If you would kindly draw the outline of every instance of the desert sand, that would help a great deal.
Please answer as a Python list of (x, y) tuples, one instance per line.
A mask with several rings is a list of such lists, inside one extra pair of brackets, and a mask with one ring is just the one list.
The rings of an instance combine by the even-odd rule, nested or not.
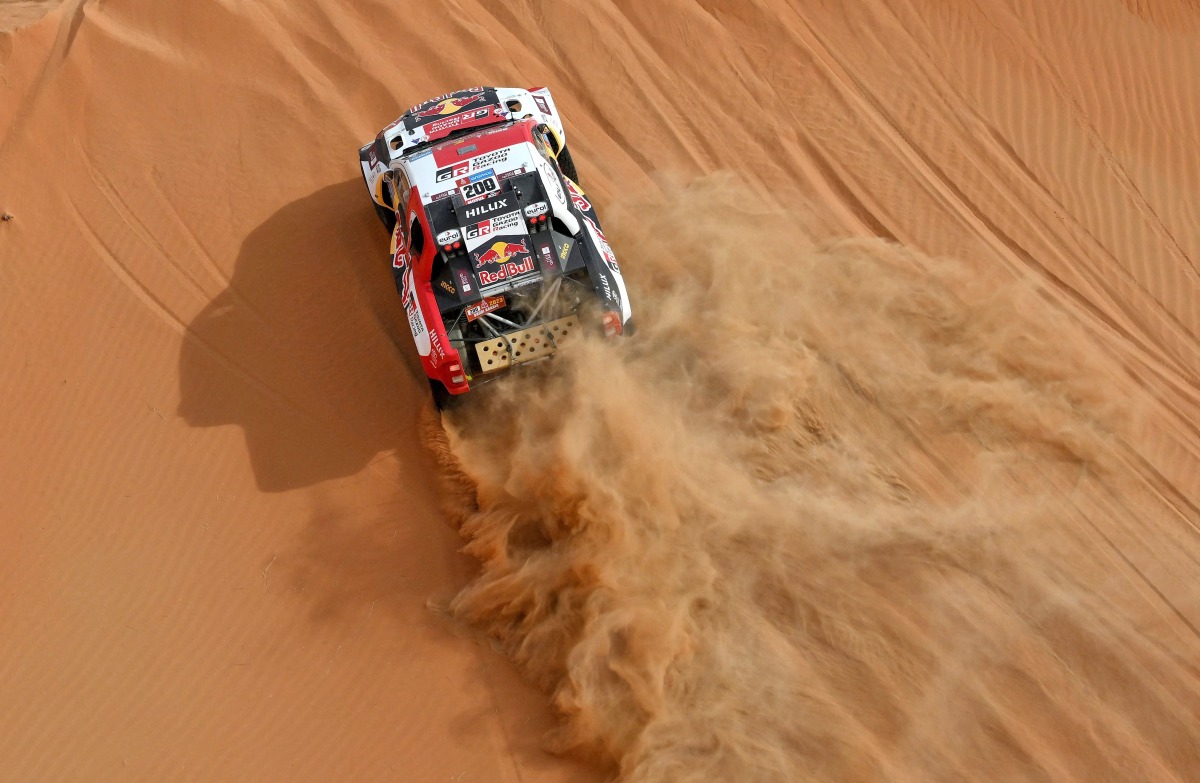
[[(1190, 0), (677, 2), (337, 3), (321, 0), (189, 3), (69, 0), (0, 3), (0, 326), (4, 447), (0, 454), (0, 780), (797, 781), (1200, 781), (1200, 69), (1200, 12)], [(619, 345), (587, 340), (439, 417), (430, 402), (386, 263), (387, 241), (358, 176), (357, 147), (417, 100), (471, 84), (550, 86), (565, 117), (571, 152), (626, 272), (640, 331)]]

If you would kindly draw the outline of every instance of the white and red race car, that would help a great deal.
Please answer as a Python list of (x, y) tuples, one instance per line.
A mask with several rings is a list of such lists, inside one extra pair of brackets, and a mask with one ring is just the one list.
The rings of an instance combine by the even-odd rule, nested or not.
[(581, 330), (594, 328), (611, 337), (632, 331), (631, 311), (622, 275), (593, 208), (581, 187), (567, 148), (564, 129), (548, 89), (478, 87), (450, 93), (414, 106), (359, 150), (363, 176), (379, 216), (392, 232), (391, 257), (394, 277), (421, 360), (438, 404), (523, 363), (550, 356)]

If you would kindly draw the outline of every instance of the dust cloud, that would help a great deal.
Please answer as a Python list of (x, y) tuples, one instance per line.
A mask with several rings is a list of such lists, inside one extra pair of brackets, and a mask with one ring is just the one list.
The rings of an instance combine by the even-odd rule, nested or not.
[(479, 390), (472, 402), (446, 415), (439, 450), (455, 519), (482, 571), (447, 607), (451, 614), (485, 634), (552, 697), (564, 721), (551, 746), (610, 764), (623, 781), (1171, 780), (1196, 762), (1197, 670), (1148, 629), (1145, 613), (1102, 545), (1105, 527), (1141, 510), (1121, 441), (1133, 410), (1104, 380), (1119, 371), (1027, 282), (1015, 281), (981, 264), (929, 257), (881, 239), (812, 243), (796, 214), (761, 208), (726, 178), (700, 180), (656, 206), (606, 210), (634, 299), (638, 333), (626, 342), (583, 341), (548, 363)]

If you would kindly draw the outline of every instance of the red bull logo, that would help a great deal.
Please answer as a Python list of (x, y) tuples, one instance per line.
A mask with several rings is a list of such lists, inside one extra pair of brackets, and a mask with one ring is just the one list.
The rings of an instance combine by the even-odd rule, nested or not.
[(478, 99), (476, 95), (471, 97), (442, 100), (428, 109), (416, 112), (417, 116), (422, 117), (429, 117), (445, 115), (454, 113)]
[(490, 248), (477, 257), (477, 269), (490, 264), (506, 264), (510, 258), (520, 253), (528, 253), (527, 240), (522, 240), (518, 243), (511, 243), (500, 241), (493, 243)]
[(481, 286), (490, 286), (505, 280), (509, 280), (535, 271), (535, 264), (532, 256), (526, 256), (523, 262), (508, 262), (500, 265), (496, 272), (485, 269), (479, 270), (479, 279)]

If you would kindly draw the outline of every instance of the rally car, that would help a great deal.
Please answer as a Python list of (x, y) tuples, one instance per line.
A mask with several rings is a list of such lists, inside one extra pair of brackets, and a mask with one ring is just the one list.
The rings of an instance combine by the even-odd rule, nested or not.
[(593, 207), (583, 191), (566, 145), (565, 131), (548, 89), (476, 87), (440, 96), (414, 106), (359, 150), (362, 172), (377, 213), (391, 233), (391, 267), (421, 361), (439, 405), (521, 364), (549, 357), (580, 332), (593, 328), (612, 338), (631, 331), (631, 311), (622, 275)]

